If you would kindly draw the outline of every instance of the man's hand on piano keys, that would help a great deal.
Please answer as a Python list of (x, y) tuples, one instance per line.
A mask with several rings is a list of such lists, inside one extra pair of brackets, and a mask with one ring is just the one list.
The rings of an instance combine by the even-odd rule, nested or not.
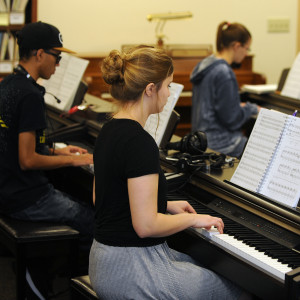
[(73, 155), (71, 156), (72, 158), (72, 166), (84, 166), (93, 164), (93, 155), (88, 153), (84, 153), (86, 154)]
[(89, 154), (87, 150), (77, 146), (70, 145), (65, 147), (56, 149), (55, 150), (54, 155), (64, 156), (68, 157), (69, 162), (71, 158), (71, 162), (70, 165), (73, 166), (81, 166), (92, 165), (93, 163), (93, 155)]
[(54, 155), (66, 155), (83, 154), (87, 153), (87, 150), (77, 146), (70, 145), (65, 147), (57, 149), (56, 147)]

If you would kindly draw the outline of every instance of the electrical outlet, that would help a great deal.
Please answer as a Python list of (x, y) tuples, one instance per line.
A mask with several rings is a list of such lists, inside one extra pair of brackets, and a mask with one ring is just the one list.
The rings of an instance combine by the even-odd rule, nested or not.
[(268, 21), (268, 32), (289, 32), (290, 28), (290, 19), (288, 18), (269, 18)]

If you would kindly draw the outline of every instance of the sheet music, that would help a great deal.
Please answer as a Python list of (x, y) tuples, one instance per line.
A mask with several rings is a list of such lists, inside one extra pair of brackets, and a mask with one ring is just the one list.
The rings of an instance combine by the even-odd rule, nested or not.
[(296, 207), (300, 196), (300, 119), (296, 117), (275, 111), (262, 108), (259, 114), (240, 162), (234, 174), (231, 179), (231, 182), (247, 189), (261, 194), (271, 199), (291, 207)]
[[(261, 181), (270, 163), (270, 158), (273, 154), (279, 141), (279, 139), (282, 133), (282, 129), (287, 119), (287, 115), (276, 111), (271, 111), (262, 107), (248, 141), (241, 160), (231, 180), (234, 183), (251, 191), (258, 192)], [(274, 118), (275, 113), (278, 115)]]
[(299, 200), (300, 194), (300, 122), (300, 118), (289, 116), (289, 123), (285, 130), (283, 139), (278, 148), (276, 156), (266, 176), (265, 181), (262, 186), (261, 193), (284, 204), (295, 208)]
[(255, 85), (245, 84), (241, 87), (241, 91), (250, 92), (256, 94), (262, 94), (266, 93), (275, 92), (277, 89), (277, 84), (259, 84)]
[(183, 89), (183, 85), (181, 84), (176, 83), (172, 82), (170, 86), (170, 95), (164, 108), (162, 112), (158, 114), (153, 114), (149, 116), (146, 122), (144, 129), (150, 133), (153, 138), (154, 138), (158, 146), (160, 145), (163, 136), (173, 109), (174, 108), (181, 93)]
[[(83, 59), (70, 55), (66, 53), (61, 53), (62, 57), (59, 67), (57, 67), (55, 72), (49, 80), (42, 80), (41, 83), (46, 89), (45, 100), (47, 104), (55, 107), (63, 111), (69, 110), (72, 104), (77, 90), (81, 79), (87, 66), (90, 61)], [(53, 95), (54, 95), (61, 100), (61, 103), (57, 103), (57, 102)], [(52, 94), (47, 94), (47, 92), (50, 93)]]
[(300, 53), (299, 53), (293, 63), (292, 67), (289, 72), (286, 81), (282, 90), (281, 95), (297, 99), (300, 99), (300, 84), (299, 86), (300, 78)]

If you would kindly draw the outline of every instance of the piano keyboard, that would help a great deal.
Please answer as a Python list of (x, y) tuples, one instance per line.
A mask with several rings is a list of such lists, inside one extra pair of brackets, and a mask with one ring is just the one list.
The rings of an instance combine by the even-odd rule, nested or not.
[(253, 247), (247, 245), (243, 242), (238, 240), (232, 236), (225, 234), (217, 234), (214, 229), (213, 234), (205, 229), (194, 229), (200, 236), (204, 236), (211, 241), (216, 244), (221, 248), (233, 254), (248, 263), (249, 263), (262, 271), (267, 273), (271, 276), (284, 283), (285, 273), (293, 270), (288, 264), (284, 264), (275, 259), (274, 259), (259, 251)]
[(300, 266), (300, 255), (296, 252), (244, 226), (235, 222), (229, 218), (224, 216), (217, 212), (196, 201), (185, 196), (172, 194), (174, 195), (168, 195), (168, 200), (186, 200), (193, 206), (197, 213), (202, 214), (208, 214), (213, 216), (222, 218), (225, 226), (223, 234), (219, 234), (215, 228), (208, 230), (200, 228), (190, 228), (198, 235), (208, 240), (212, 243), (265, 273), (279, 281), (284, 282), (286, 273)]

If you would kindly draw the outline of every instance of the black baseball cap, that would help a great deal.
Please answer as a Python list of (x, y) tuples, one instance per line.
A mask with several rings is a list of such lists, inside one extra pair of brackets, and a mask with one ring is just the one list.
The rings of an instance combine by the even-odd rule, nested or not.
[(19, 46), (24, 48), (31, 49), (50, 49), (52, 48), (62, 52), (75, 53), (75, 52), (63, 47), (63, 43), (62, 36), (59, 30), (54, 26), (40, 21), (38, 22), (30, 23), (25, 25), (17, 34), (17, 42)]

